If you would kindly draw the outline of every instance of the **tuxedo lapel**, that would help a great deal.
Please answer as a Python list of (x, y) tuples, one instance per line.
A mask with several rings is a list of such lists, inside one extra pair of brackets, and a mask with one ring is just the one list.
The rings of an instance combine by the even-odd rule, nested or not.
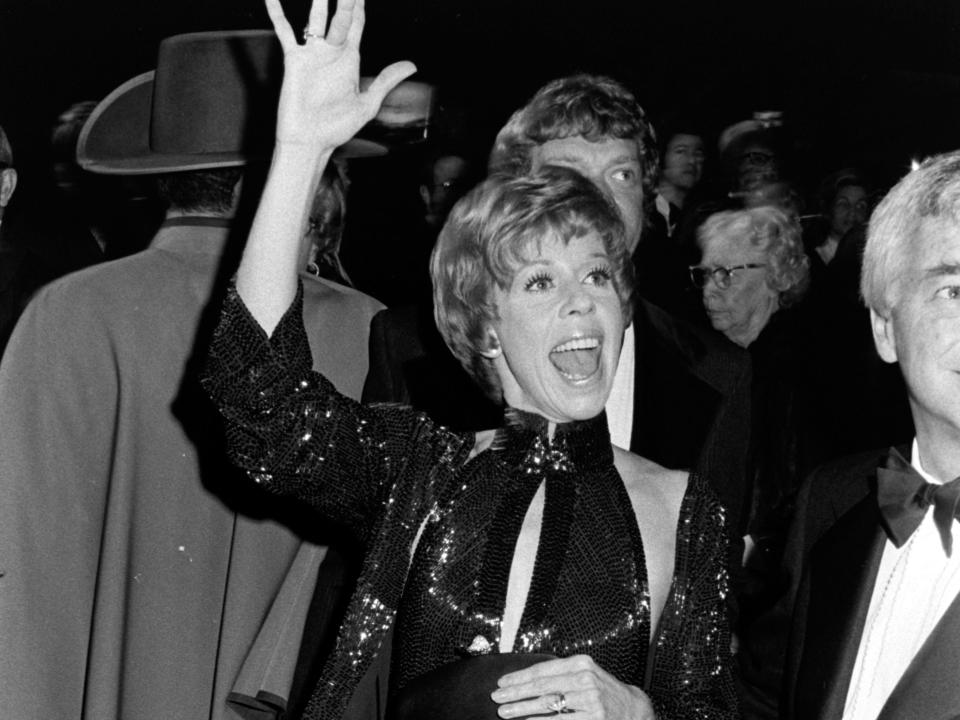
[(881, 528), (875, 493), (871, 492), (837, 521), (813, 548), (810, 557), (808, 581), (809, 601), (803, 643), (803, 652), (797, 679), (795, 718), (837, 718), (841, 717), (886, 537)]
[(960, 717), (960, 596), (958, 596), (947, 610), (903, 675), (876, 720), (910, 720), (917, 717), (926, 720), (954, 720)]

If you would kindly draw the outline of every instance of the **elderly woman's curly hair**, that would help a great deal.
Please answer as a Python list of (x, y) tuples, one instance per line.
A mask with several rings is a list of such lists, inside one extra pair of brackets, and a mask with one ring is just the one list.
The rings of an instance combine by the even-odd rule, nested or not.
[(786, 308), (795, 304), (806, 294), (810, 281), (809, 260), (803, 248), (799, 223), (777, 207), (771, 206), (760, 206), (748, 209), (719, 212), (712, 215), (700, 226), (697, 235), (701, 249), (716, 239), (729, 239), (735, 242), (744, 242), (765, 252), (767, 266), (766, 279), (767, 285), (778, 293), (780, 308)]

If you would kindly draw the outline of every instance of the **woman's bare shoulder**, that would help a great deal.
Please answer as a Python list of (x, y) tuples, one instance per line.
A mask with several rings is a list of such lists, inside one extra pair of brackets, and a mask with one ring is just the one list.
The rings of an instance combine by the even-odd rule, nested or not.
[(614, 464), (631, 496), (637, 495), (654, 502), (665, 503), (678, 508), (686, 492), (690, 475), (688, 471), (668, 469), (651, 460), (614, 446)]

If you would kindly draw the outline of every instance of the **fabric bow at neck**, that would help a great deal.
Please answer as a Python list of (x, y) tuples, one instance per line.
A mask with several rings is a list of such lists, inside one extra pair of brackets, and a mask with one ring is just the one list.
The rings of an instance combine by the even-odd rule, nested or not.
[(928, 483), (895, 448), (891, 448), (883, 467), (878, 468), (878, 502), (884, 525), (891, 540), (899, 548), (907, 541), (922, 521), (930, 505), (934, 505), (933, 518), (940, 535), (944, 549), (949, 558), (952, 551), (952, 524), (960, 504), (960, 477), (942, 485)]

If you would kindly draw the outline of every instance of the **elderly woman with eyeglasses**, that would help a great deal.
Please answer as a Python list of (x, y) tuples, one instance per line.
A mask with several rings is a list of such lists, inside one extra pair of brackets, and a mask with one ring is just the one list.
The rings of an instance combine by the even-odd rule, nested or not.
[(821, 442), (810, 400), (812, 371), (808, 361), (809, 341), (805, 314), (797, 307), (809, 284), (809, 261), (804, 251), (798, 221), (773, 205), (711, 214), (697, 232), (702, 255), (701, 264), (690, 268), (692, 282), (701, 289), (703, 304), (713, 327), (750, 352), (753, 367), (751, 449), (752, 484), (747, 509), (747, 536), (745, 540), (746, 587), (741, 602), (741, 631), (760, 612), (770, 589), (796, 487), (813, 463), (820, 460)]
[(720, 212), (710, 216), (698, 230), (698, 240), (702, 253), (701, 264), (690, 268), (692, 282), (702, 290), (703, 304), (712, 326), (738, 345), (749, 347), (760, 335), (771, 319), (780, 309), (792, 306), (803, 296), (809, 283), (809, 261), (804, 251), (798, 223), (778, 208), (770, 205), (741, 210)]

